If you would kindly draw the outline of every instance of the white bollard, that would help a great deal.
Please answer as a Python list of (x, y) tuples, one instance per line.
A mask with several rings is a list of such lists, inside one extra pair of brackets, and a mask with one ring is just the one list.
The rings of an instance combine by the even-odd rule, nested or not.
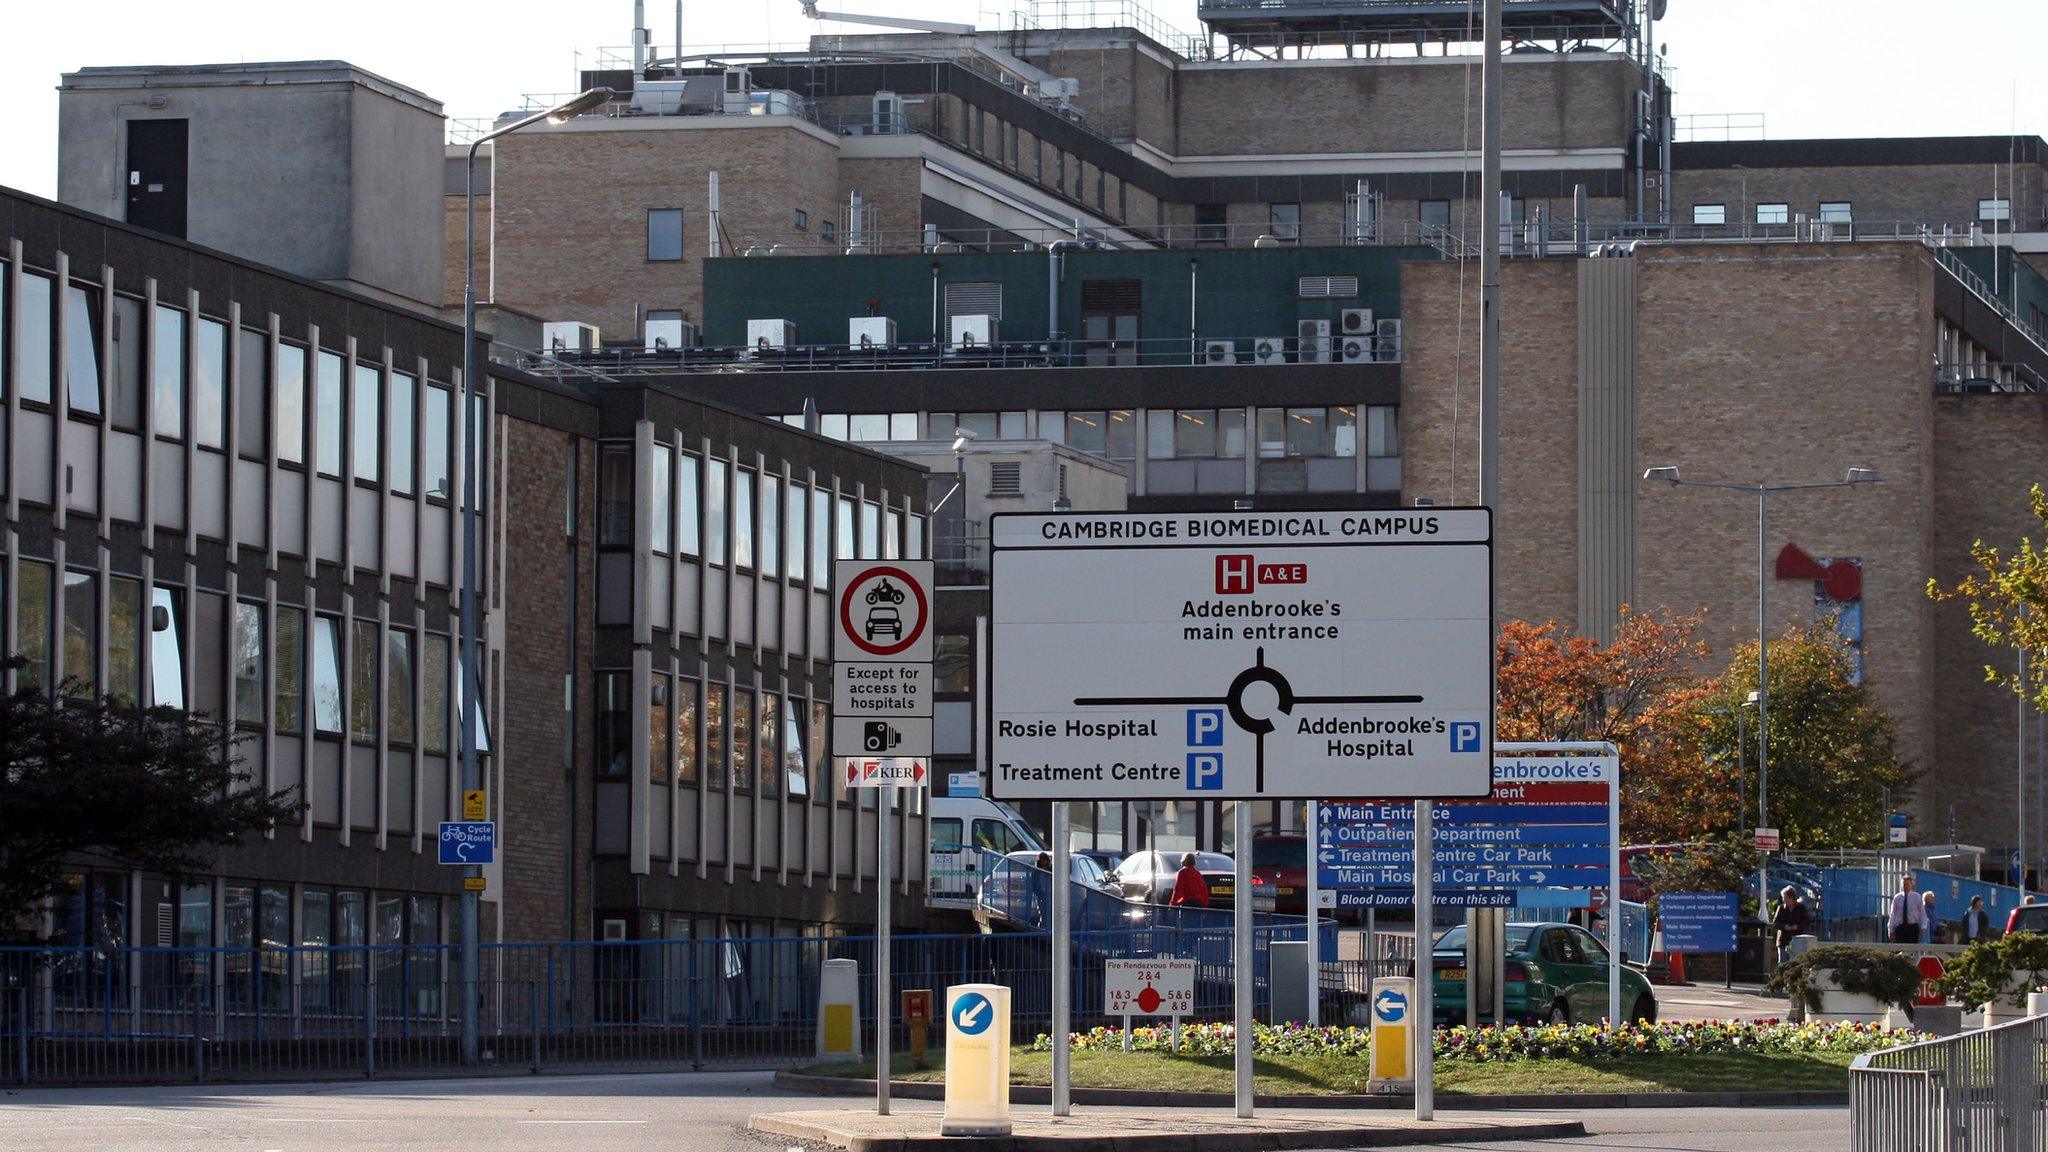
[(940, 1133), (946, 1136), (1009, 1136), (1012, 1131), (1009, 1108), (1011, 1008), (1011, 989), (995, 985), (961, 985), (946, 989), (946, 1057), (944, 1091), (945, 1110)]

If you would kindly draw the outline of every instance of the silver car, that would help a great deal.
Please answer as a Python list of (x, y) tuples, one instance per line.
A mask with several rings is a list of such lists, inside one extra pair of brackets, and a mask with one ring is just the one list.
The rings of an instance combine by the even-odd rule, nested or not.
[[(1163, 905), (1170, 902), (1181, 860), (1186, 852), (1144, 851), (1130, 855), (1109, 876), (1127, 900)], [(1234, 860), (1227, 855), (1211, 852), (1194, 852), (1195, 866), (1207, 884), (1210, 908), (1227, 908), (1233, 906), (1236, 884)], [(1266, 886), (1254, 878), (1253, 906), (1255, 911), (1270, 911), (1273, 907), (1271, 894), (1262, 901), (1258, 889)]]

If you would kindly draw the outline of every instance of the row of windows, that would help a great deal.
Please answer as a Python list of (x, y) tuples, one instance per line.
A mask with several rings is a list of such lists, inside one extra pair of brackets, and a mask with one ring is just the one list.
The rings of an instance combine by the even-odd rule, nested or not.
[[(764, 798), (806, 798), (825, 804), (833, 794), (828, 748), (830, 712), (828, 703), (769, 690), (757, 692), (750, 687), (657, 674), (647, 703), (649, 779), (653, 783), (705, 788), (717, 792), (752, 792)], [(633, 710), (632, 673), (620, 671), (599, 673), (595, 770), (600, 779), (625, 779), (631, 767)], [(860, 807), (875, 808), (874, 789), (861, 789)], [(910, 798), (911, 812), (922, 812), (922, 796)], [(840, 795), (842, 805), (854, 803), (849, 794)]]
[[(64, 332), (56, 332), (55, 278), (24, 270), (18, 299), (10, 310), (6, 277), (0, 268), (0, 343), (12, 325), (19, 331), (19, 359), (14, 377), (1, 382), (30, 404), (52, 404), (57, 385), (55, 348), (63, 340), (65, 396), (73, 416), (107, 419), (114, 428), (140, 433), (146, 408), (156, 437), (192, 441), (203, 449), (226, 450), (230, 338), (238, 342), (242, 386), (236, 424), (238, 450), (242, 456), (260, 460), (273, 445), (281, 463), (306, 465), (309, 370), (315, 426), (314, 465), (324, 475), (387, 483), (395, 493), (452, 498), (453, 390), (370, 363), (280, 340), (273, 344), (267, 331), (227, 323), (163, 304), (155, 305), (153, 340), (145, 323), (145, 301), (117, 294), (111, 302), (111, 331), (103, 331), (100, 289), (75, 282), (65, 286)], [(103, 395), (102, 362), (109, 368)]]
[[(1112, 215), (1120, 222), (1128, 216), (1128, 187), (1122, 180), (1040, 138), (1032, 147), (1032, 179), (1081, 204), (1091, 203), (1099, 211)], [(958, 143), (964, 149), (1020, 173), (1024, 172), (1022, 133), (1017, 125), (975, 105), (963, 102), (961, 134)], [(986, 130), (990, 122), (996, 127), (993, 135)], [(1046, 154), (1052, 154), (1049, 169)], [(1094, 178), (1091, 185), (1088, 176), (1091, 170)]]
[[(171, 706), (229, 718), (241, 725), (261, 727), (268, 716), (283, 734), (314, 733), (372, 745), (381, 732), (388, 744), (443, 755), (450, 750), (451, 637), (382, 625), (376, 620), (307, 612), (303, 607), (280, 604), (266, 622), (266, 604), (157, 584), (122, 576), (108, 577), (105, 602), (106, 635), (100, 636), (99, 575), (88, 572), (58, 572), (47, 562), (19, 559), (14, 603), (18, 652), (25, 662), (16, 675), (17, 689), (52, 690), (52, 658), (61, 650), (65, 692), (148, 706)], [(184, 652), (187, 633), (202, 661), (210, 651), (227, 651), (233, 679), (232, 700), (219, 700), (219, 685), (204, 676), (193, 678), (194, 698), (187, 700)], [(488, 736), (479, 710), (478, 748), (488, 750)], [(343, 676), (349, 677), (349, 716), (343, 717)], [(98, 682), (99, 656), (105, 654), (106, 681)], [(148, 644), (147, 678), (142, 653)]]
[[(1753, 205), (1753, 223), (1761, 225), (1782, 225), (1792, 223), (1790, 204), (1782, 202), (1758, 202)], [(1692, 224), (1706, 226), (1720, 226), (1729, 223), (1725, 203), (1695, 203), (1692, 209)], [(1853, 203), (1848, 201), (1818, 203), (1815, 219), (1822, 223), (1853, 224)], [(2010, 210), (2009, 201), (1979, 201), (1979, 220), (2009, 219)]]
[[(922, 559), (926, 517), (901, 511), (793, 481), (785, 488), (781, 476), (761, 475), (721, 459), (707, 465), (697, 456), (656, 442), (651, 459), (651, 551), (697, 556), (707, 563), (828, 586), (832, 559)], [(632, 449), (624, 445), (606, 445), (601, 456), (602, 546), (630, 546), (633, 542), (634, 484)]]
[[(436, 896), (299, 885), (296, 936), (293, 930), (293, 884), (228, 880), (220, 889), (218, 943), (213, 935), (216, 912), (212, 881), (176, 884), (167, 891), (177, 904), (157, 907), (154, 915), (130, 916), (128, 874), (116, 870), (64, 874), (54, 905), (57, 944), (114, 948), (130, 944), (168, 948), (282, 949), (295, 944), (311, 947), (409, 946), (430, 947), (442, 943), (442, 899)], [(327, 979), (329, 957), (310, 954), (300, 958), (301, 978), (310, 984)], [(346, 984), (349, 971), (361, 973), (362, 955), (331, 957), (338, 975)], [(179, 958), (204, 973), (212, 958), (200, 955)], [(131, 919), (139, 930), (131, 936)]]
[[(1263, 458), (1304, 457), (1352, 458), (1358, 454), (1358, 408), (1351, 406), (1255, 409), (1258, 453)], [(1147, 411), (1147, 459), (1245, 457), (1246, 410), (1241, 408)], [(1038, 437), (1115, 459), (1128, 460), (1136, 458), (1135, 410), (1091, 411), (1040, 411), (1037, 420)], [(996, 412), (932, 412), (925, 418), (929, 438), (944, 438), (961, 429), (981, 439), (1020, 439), (1029, 437), (1029, 412), (1013, 410)], [(860, 442), (919, 439), (917, 413), (822, 414), (819, 431), (830, 437)], [(1367, 407), (1366, 454), (1373, 457), (1399, 456), (1398, 408), (1391, 406)], [(801, 426), (802, 416), (788, 416), (784, 421)]]

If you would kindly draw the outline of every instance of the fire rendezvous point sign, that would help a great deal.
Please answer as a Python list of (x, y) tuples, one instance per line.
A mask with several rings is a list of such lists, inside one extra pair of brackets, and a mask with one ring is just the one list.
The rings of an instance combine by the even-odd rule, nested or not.
[(1313, 799), (1334, 796), (1485, 797), (1492, 786), (1493, 574), (1490, 513), (1480, 507), (1299, 512), (998, 514), (992, 518), (991, 795), (1007, 800)]

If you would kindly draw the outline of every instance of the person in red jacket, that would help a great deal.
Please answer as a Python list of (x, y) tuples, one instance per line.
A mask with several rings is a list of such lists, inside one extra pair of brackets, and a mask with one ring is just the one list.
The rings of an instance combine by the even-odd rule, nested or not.
[(1208, 908), (1210, 904), (1208, 885), (1196, 866), (1196, 856), (1192, 853), (1186, 853), (1183, 857), (1176, 875), (1174, 886), (1169, 902), (1172, 907), (1191, 906)]

